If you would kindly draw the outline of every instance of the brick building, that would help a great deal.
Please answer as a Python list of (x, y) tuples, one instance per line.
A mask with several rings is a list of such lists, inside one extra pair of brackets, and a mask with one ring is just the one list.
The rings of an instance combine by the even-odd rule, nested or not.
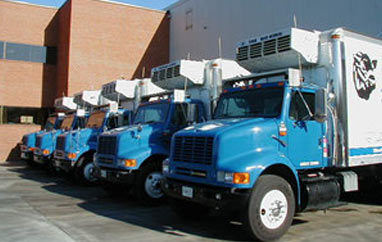
[[(103, 83), (109, 82), (122, 76), (128, 79), (142, 77), (142, 69), (145, 68), (145, 77), (149, 76), (151, 68), (169, 62), (169, 20), (165, 11), (154, 10), (111, 1), (99, 0), (68, 0), (60, 9), (8, 0), (0, 0), (0, 136), (2, 140), (0, 144), (0, 162), (11, 158), (12, 152), (24, 133), (35, 131), (43, 123), (46, 116), (52, 109), (54, 99), (63, 95), (70, 95), (83, 90), (99, 89)], [(24, 121), (32, 122), (32, 124), (23, 124)]]

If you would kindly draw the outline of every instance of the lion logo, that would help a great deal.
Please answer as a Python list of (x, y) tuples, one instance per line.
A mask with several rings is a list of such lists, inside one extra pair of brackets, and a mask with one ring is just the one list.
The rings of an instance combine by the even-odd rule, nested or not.
[(376, 69), (377, 64), (377, 60), (371, 60), (368, 55), (362, 52), (359, 52), (353, 55), (354, 59), (353, 68), (353, 79), (356, 90), (360, 98), (367, 100), (369, 99), (370, 95), (376, 87), (376, 82), (374, 74), (374, 70)]

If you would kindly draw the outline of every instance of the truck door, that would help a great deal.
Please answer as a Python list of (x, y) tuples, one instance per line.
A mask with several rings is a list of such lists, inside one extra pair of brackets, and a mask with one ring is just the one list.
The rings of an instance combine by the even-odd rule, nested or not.
[[(287, 124), (287, 147), (288, 157), (297, 169), (305, 169), (319, 167), (323, 167), (323, 156), (322, 139), (324, 134), (323, 131), (323, 124), (316, 122), (311, 114), (314, 114), (315, 102), (315, 96), (314, 92), (302, 91), (292, 91), (290, 106)], [(309, 108), (311, 113), (310, 114), (307, 105)]]

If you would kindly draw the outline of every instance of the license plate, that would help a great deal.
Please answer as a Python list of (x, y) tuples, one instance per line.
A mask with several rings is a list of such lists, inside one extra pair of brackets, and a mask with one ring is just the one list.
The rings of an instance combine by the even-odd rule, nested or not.
[(189, 198), (193, 198), (193, 189), (192, 187), (182, 186), (182, 196)]
[(27, 157), (25, 153), (21, 153), (21, 158), (26, 159)]
[(41, 159), (37, 156), (34, 156), (33, 160), (37, 162), (41, 161), (39, 160)]
[(101, 170), (101, 177), (103, 178), (107, 178), (107, 171), (105, 170)]
[(59, 167), (60, 165), (60, 161), (59, 160), (55, 160), (54, 163), (55, 167)]

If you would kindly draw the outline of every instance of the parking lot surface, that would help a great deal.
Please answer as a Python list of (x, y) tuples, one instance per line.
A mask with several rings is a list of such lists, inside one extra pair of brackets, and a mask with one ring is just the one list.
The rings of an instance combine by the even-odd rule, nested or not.
[[(53, 242), (129, 241), (251, 241), (243, 231), (240, 223), (219, 217), (207, 217), (197, 221), (186, 221), (177, 217), (166, 204), (156, 207), (144, 207), (130, 197), (118, 198), (110, 198), (100, 187), (85, 187), (76, 185), (61, 176), (49, 176), (42, 169), (26, 167), (23, 162), (1, 163), (0, 172), (0, 242), (26, 241), (31, 242)], [(346, 205), (324, 211), (302, 213), (297, 215), (292, 226), (286, 235), (282, 237), (280, 241), (355, 241), (382, 241), (382, 187), (378, 187), (371, 193), (357, 193), (345, 198)]]

